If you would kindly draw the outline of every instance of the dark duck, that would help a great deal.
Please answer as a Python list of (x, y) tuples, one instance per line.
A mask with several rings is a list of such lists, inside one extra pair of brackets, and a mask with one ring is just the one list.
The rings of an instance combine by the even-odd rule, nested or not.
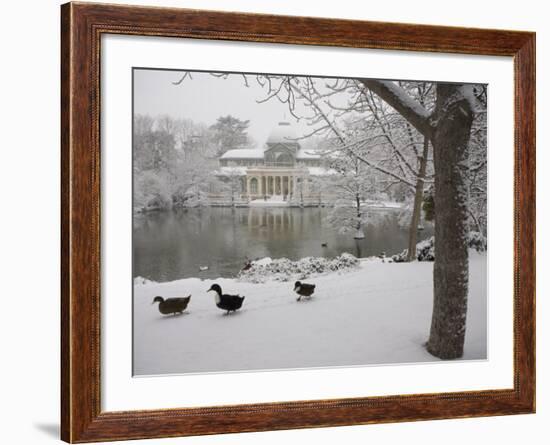
[(300, 301), (302, 297), (308, 297), (308, 299), (311, 297), (315, 290), (315, 286), (314, 284), (310, 284), (302, 283), (300, 281), (296, 281), (294, 288), (294, 291), (299, 295), (296, 301)]
[(207, 292), (214, 291), (216, 295), (215, 298), (216, 306), (221, 309), (227, 311), (226, 314), (233, 312), (241, 308), (245, 298), (244, 296), (223, 294), (221, 287), (217, 284), (213, 284)]
[(159, 304), (158, 308), (160, 313), (165, 315), (172, 314), (182, 313), (187, 307), (190, 301), (191, 295), (183, 298), (169, 298), (165, 299), (159, 295), (155, 297), (152, 304), (158, 302)]

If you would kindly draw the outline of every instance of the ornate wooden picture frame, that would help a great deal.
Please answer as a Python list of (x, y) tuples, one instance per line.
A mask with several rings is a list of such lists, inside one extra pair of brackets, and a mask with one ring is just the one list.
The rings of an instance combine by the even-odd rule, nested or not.
[[(535, 33), (524, 32), (310, 18), (82, 3), (67, 3), (61, 7), (61, 171), (62, 226), (61, 325), (61, 437), (71, 443), (286, 429), (436, 419), (533, 413), (535, 409)], [(503, 56), (513, 57), (515, 77), (514, 267), (514, 389), (300, 401), (142, 411), (103, 412), (101, 408), (100, 376), (101, 350), (100, 308), (101, 304), (100, 245), (101, 222), (100, 78), (101, 36), (112, 34), (344, 47)]]

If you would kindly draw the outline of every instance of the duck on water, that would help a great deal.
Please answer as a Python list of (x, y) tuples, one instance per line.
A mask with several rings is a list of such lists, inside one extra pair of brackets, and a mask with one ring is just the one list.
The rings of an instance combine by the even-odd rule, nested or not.
[(227, 310), (226, 314), (233, 312), (241, 308), (245, 298), (244, 296), (223, 294), (222, 289), (218, 284), (213, 284), (207, 292), (214, 291), (216, 295), (215, 296), (215, 302), (217, 307), (223, 310)]

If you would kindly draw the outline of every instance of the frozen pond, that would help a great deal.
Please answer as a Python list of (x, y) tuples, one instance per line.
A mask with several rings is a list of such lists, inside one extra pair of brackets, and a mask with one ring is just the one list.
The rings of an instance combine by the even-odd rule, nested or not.
[[(279, 258), (284, 257), (295, 260), (308, 256), (334, 257), (346, 251), (358, 257), (378, 255), (385, 250), (387, 256), (400, 252), (407, 247), (408, 230), (398, 225), (398, 210), (369, 210), (370, 219), (364, 230), (366, 237), (362, 240), (354, 240), (351, 234), (343, 235), (323, 223), (327, 210), (320, 208), (215, 208), (191, 209), (174, 212), (160, 212), (134, 216), (134, 277), (139, 276), (158, 282), (163, 282), (192, 277), (211, 278), (236, 276), (246, 260), (264, 257)], [(419, 234), (419, 241), (434, 234), (430, 226)], [(207, 266), (209, 270), (199, 271), (200, 266)], [(321, 243), (328, 243), (326, 248)]]

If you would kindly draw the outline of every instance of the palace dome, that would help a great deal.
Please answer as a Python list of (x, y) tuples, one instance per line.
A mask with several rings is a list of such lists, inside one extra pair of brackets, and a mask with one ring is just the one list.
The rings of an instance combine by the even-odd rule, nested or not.
[(288, 122), (282, 121), (272, 130), (266, 142), (268, 145), (281, 143), (282, 144), (299, 144), (297, 140), (297, 135), (292, 125)]

